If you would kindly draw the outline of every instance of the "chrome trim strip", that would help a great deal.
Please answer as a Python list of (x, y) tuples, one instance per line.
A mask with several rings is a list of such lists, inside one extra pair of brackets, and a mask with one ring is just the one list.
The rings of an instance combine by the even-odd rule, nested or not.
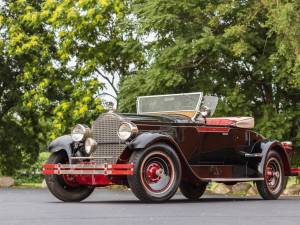
[(118, 159), (118, 157), (104, 156), (106, 157), (89, 156), (91, 157), (70, 157), (70, 159)]
[(261, 153), (246, 153), (244, 156), (247, 158), (262, 158), (263, 156), (263, 154)]
[(80, 175), (97, 175), (99, 174), (104, 175), (108, 175), (112, 174), (112, 171), (110, 170), (53, 170), (53, 174), (59, 175), (63, 174)]
[[(102, 164), (56, 164), (55, 166), (54, 164), (54, 169), (72, 169), (83, 168), (87, 169), (88, 168), (92, 169), (99, 168), (108, 168), (108, 165)], [(110, 166), (111, 168), (111, 165)]]

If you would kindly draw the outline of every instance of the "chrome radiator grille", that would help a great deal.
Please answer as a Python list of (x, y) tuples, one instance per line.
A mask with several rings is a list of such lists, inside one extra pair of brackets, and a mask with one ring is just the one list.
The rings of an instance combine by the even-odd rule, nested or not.
[(96, 159), (96, 163), (105, 163), (103, 162), (111, 163), (115, 163), (127, 145), (121, 143), (119, 138), (117, 134), (118, 129), (121, 123), (121, 121), (117, 115), (111, 113), (107, 113), (98, 117), (93, 123), (92, 128), (93, 138), (97, 141), (98, 145), (96, 150), (93, 155)]

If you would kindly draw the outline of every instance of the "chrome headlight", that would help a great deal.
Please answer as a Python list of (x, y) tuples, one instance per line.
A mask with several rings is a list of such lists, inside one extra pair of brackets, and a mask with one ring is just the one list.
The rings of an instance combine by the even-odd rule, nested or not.
[(97, 147), (97, 143), (94, 139), (89, 137), (89, 139), (88, 137), (85, 141), (85, 152), (89, 155), (90, 155), (95, 151)]
[(118, 131), (118, 135), (121, 140), (124, 141), (128, 140), (130, 138), (138, 133), (138, 129), (137, 126), (133, 124), (128, 122), (125, 122), (121, 124)]
[(72, 139), (77, 142), (81, 141), (90, 136), (91, 135), (91, 131), (89, 127), (86, 126), (81, 124), (77, 124), (72, 130), (71, 135)]

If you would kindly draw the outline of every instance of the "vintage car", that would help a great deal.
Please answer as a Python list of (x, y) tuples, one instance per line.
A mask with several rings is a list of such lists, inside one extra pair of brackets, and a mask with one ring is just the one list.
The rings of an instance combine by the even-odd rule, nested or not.
[(211, 117), (217, 105), (218, 98), (213, 96), (205, 96), (199, 92), (182, 94), (147, 96), (137, 97), (137, 114), (129, 114), (110, 112), (102, 114), (93, 123), (90, 130), (88, 126), (79, 124), (74, 127), (70, 135), (64, 135), (51, 142), (47, 149), (52, 153), (47, 164), (43, 165), (43, 170), (48, 188), (53, 195), (63, 201), (80, 201), (88, 197), (93, 191), (95, 187), (102, 187), (115, 184), (129, 186), (133, 193), (143, 202), (162, 202), (171, 198), (176, 192), (178, 188), (187, 199), (196, 200), (203, 194), (209, 182), (219, 182), (227, 184), (254, 181), (260, 194), (265, 199), (277, 199), (283, 191), (286, 183), (286, 176), (295, 176), (299, 174), (299, 168), (291, 168), (290, 163), (293, 151), (291, 142), (282, 142), (267, 139), (253, 130), (255, 120), (251, 117)]

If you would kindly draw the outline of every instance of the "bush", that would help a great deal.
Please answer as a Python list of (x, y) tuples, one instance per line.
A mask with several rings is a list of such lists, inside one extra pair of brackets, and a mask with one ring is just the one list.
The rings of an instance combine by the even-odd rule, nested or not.
[(17, 172), (14, 178), (15, 178), (17, 184), (32, 183), (41, 183), (44, 177), (41, 173), (43, 163), (44, 164), (45, 164), (49, 156), (49, 153), (47, 152), (41, 152), (39, 155), (38, 160), (31, 166), (27, 169), (25, 169), (17, 171)]

